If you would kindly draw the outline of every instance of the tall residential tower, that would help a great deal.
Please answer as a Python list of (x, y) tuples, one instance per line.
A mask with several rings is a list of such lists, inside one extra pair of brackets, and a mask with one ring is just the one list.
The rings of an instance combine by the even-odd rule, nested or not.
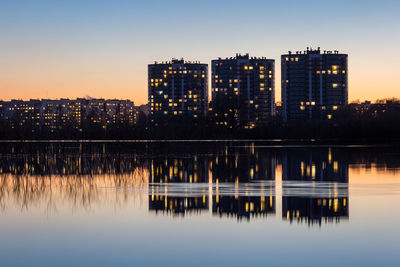
[(257, 125), (264, 124), (274, 115), (274, 69), (275, 61), (270, 59), (250, 57), (248, 54), (244, 55), (238, 54), (234, 57), (223, 59), (212, 60), (212, 110), (211, 115), (217, 125), (224, 125), (230, 127), (237, 127), (252, 128)]
[(341, 54), (337, 51), (325, 51), (321, 53), (320, 48), (313, 50), (308, 48), (303, 52), (299, 51), (295, 53), (290, 52), (281, 56), (282, 68), (282, 96), (283, 116), (285, 120), (324, 119), (331, 119), (336, 111), (348, 103), (348, 54)]
[(156, 124), (166, 118), (187, 119), (197, 119), (205, 116), (208, 108), (208, 65), (195, 62), (185, 62), (182, 58), (181, 60), (173, 59), (172, 61), (152, 64), (148, 65), (148, 98), (150, 109), (150, 115), (151, 121)]

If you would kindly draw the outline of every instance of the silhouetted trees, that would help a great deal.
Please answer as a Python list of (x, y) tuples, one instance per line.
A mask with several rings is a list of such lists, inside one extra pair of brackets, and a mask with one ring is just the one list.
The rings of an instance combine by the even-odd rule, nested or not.
[(120, 112), (120, 107), (116, 108), (114, 117), (107, 114), (106, 107), (91, 110), (86, 114), (86, 110), (81, 110), (81, 114), (86, 115), (79, 121), (66, 117), (60, 109), (54, 125), (46, 125), (35, 120), (25, 120), (18, 112), (8, 120), (0, 117), (0, 139), (142, 139), (181, 139), (185, 140), (192, 139), (359, 139), (397, 139), (400, 135), (400, 102), (394, 101), (387, 101), (383, 103), (369, 104), (352, 103), (343, 108), (336, 111), (331, 118), (285, 122), (278, 114), (266, 124), (252, 129), (245, 129), (240, 126), (229, 127), (222, 125), (216, 125), (212, 118), (206, 116), (202, 118), (170, 117), (156, 118), (157, 123), (152, 122), (142, 111), (138, 113), (135, 123), (129, 120), (128, 115)]

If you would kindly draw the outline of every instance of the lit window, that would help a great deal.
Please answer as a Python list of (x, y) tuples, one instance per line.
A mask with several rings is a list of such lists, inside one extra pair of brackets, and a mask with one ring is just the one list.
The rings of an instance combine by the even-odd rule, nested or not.
[(328, 119), (332, 119), (332, 115), (330, 114), (328, 114), (327, 117)]
[(337, 88), (339, 85), (337, 83), (333, 83), (332, 86), (333, 88)]
[(333, 111), (334, 110), (337, 110), (338, 108), (338, 106), (332, 106)]

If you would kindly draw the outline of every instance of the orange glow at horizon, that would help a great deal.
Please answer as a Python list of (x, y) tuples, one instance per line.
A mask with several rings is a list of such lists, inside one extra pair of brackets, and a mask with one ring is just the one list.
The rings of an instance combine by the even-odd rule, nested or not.
[[(67, 98), (71, 99), (89, 97), (111, 99), (130, 99), (137, 105), (147, 104), (147, 64), (153, 62), (145, 62), (142, 58), (136, 65), (123, 62), (96, 62), (86, 63), (78, 62), (74, 67), (72, 62), (54, 62), (49, 60), (42, 62), (39, 66), (35, 66), (36, 61), (31, 60), (24, 65), (13, 64), (0, 67), (1, 74), (0, 79), (1, 100), (21, 99), (26, 100), (48, 98), (52, 99)], [(387, 62), (379, 62), (372, 68), (360, 59), (353, 59), (349, 53), (349, 102), (358, 99), (362, 101), (395, 97), (400, 98), (400, 84), (397, 80), (394, 66), (388, 66)], [(276, 102), (281, 101), (280, 74), (280, 62), (276, 60), (276, 79), (275, 83), (276, 97)]]

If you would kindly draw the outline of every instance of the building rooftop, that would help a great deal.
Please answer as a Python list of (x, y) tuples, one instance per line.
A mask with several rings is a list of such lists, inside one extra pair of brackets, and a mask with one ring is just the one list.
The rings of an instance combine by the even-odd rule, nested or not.
[[(313, 49), (312, 47), (307, 47), (307, 49), (303, 51), (299, 51), (291, 52), (293, 51), (288, 51), (288, 55), (294, 55), (292, 54), (300, 55), (305, 54), (303, 55), (312, 54), (321, 54), (321, 51), (319, 46), (317, 49)], [(338, 50), (331, 51), (329, 50), (324, 50), (322, 54), (335, 54), (339, 55), (340, 54), (339, 52)], [(343, 54), (341, 54), (341, 55), (345, 55)]]
[[(190, 64), (207, 65), (204, 63), (202, 63), (198, 61), (186, 61), (182, 58), (180, 59), (172, 58), (171, 61), (164, 61), (160, 62), (156, 61), (155, 60), (154, 65), (164, 65), (181, 64)], [(149, 64), (152, 65), (154, 64)]]
[(247, 53), (243, 55), (239, 53), (238, 54), (237, 52), (235, 57), (227, 57), (224, 59), (223, 59), (220, 57), (219, 56), (218, 60), (232, 60), (245, 59), (249, 60), (247, 59), (257, 59), (255, 60), (259, 59), (268, 60), (272, 60), (274, 59), (269, 59), (265, 57), (251, 57), (250, 58), (249, 53)]

